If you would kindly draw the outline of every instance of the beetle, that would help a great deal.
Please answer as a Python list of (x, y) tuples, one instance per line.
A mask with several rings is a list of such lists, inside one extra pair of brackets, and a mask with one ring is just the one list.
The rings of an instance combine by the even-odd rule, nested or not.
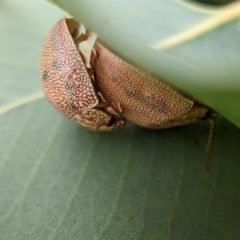
[[(137, 125), (153, 129), (157, 129), (168, 128), (180, 125), (183, 125), (202, 120), (210, 119), (216, 116), (216, 112), (208, 107), (180, 93), (169, 86), (150, 75), (143, 72), (117, 56), (101, 44), (96, 41), (95, 48), (96, 54), (94, 66), (95, 65), (94, 72), (98, 87), (106, 100), (110, 102), (112, 107), (123, 117), (129, 121)], [(115, 108), (117, 102), (121, 105), (121, 109)]]
[[(180, 93), (158, 79), (136, 68), (117, 56), (97, 41), (90, 51), (89, 64), (85, 62), (88, 56), (84, 56), (78, 47), (79, 43), (88, 43), (91, 34), (79, 34), (79, 24), (73, 19), (67, 19), (63, 18), (52, 29), (47, 37), (42, 51), (41, 68), (42, 83), (46, 96), (56, 109), (64, 115), (72, 119), (79, 124), (92, 130), (105, 131), (113, 130), (123, 126), (127, 120), (137, 125), (153, 129), (167, 128), (191, 123), (199, 120), (203, 120), (215, 117), (216, 112), (204, 105)], [(90, 68), (86, 67), (90, 64)]]
[[(97, 87), (92, 73), (92, 69), (86, 67), (84, 57), (78, 49), (78, 44), (86, 39), (84, 34), (79, 35), (79, 25), (74, 19), (66, 19), (64, 18), (59, 21), (50, 31), (45, 40), (43, 47), (41, 59), (41, 68), (40, 70), (43, 89), (47, 98), (58, 111), (67, 117), (73, 120), (78, 124), (89, 129), (97, 131), (110, 131), (121, 127), (125, 124), (125, 120), (106, 102)], [(94, 62), (92, 58), (90, 62)]]

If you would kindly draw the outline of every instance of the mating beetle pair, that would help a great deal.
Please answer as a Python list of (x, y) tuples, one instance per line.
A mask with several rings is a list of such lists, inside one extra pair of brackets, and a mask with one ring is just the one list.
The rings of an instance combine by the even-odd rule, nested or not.
[[(79, 49), (78, 44), (88, 42), (90, 33), (86, 34), (79, 34), (79, 25), (75, 20), (64, 18), (57, 23), (49, 33), (45, 41), (42, 53), (41, 66), (41, 76), (43, 88), (48, 99), (58, 111), (67, 117), (72, 119), (80, 125), (89, 129), (99, 131), (109, 131), (117, 129), (123, 126), (127, 120), (137, 125), (149, 128), (157, 129), (183, 125), (194, 122), (200, 119), (207, 119), (215, 116), (215, 112), (209, 108), (191, 99), (184, 96), (164, 83), (132, 66), (112, 53), (98, 42), (96, 42), (91, 50), (90, 56), (85, 56)], [(86, 62), (89, 57), (89, 63)]]

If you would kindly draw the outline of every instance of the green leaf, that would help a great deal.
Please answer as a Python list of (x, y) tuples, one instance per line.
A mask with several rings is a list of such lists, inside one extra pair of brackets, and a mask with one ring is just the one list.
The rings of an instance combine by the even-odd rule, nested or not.
[(101, 40), (110, 48), (129, 61), (164, 80), (181, 89), (200, 101), (211, 107), (240, 127), (240, 109), (237, 107), (240, 102), (240, 60), (239, 27), (240, 5), (239, 1), (227, 6), (211, 8), (206, 5), (198, 5), (193, 1), (167, 1), (151, 0), (147, 1), (129, 0), (117, 0), (113, 1), (105, 0), (101, 0), (97, 1), (93, 0), (51, 0), (76, 18), (79, 22), (83, 22), (88, 28), (97, 32)]
[(222, 117), (215, 120), (215, 130), (210, 155), (210, 172), (205, 171), (205, 152), (209, 126), (208, 122), (201, 122), (187, 126), (157, 131), (140, 128), (129, 124), (123, 129), (110, 133), (95, 133), (79, 127), (69, 120), (59, 115), (42, 96), (39, 80), (39, 60), (42, 43), (47, 32), (54, 23), (65, 14), (53, 6), (42, 1), (18, 0), (0, 1), (0, 137), (0, 239), (6, 240), (17, 239), (79, 239), (84, 240), (151, 239), (239, 239), (240, 232), (239, 225), (240, 217), (239, 208), (240, 130)]

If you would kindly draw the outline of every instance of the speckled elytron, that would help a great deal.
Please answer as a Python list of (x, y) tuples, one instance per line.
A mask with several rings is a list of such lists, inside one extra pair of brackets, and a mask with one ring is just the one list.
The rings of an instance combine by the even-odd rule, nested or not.
[[(205, 120), (205, 119), (214, 117), (216, 113), (207, 107), (191, 99), (184, 96), (178, 92), (152, 76), (148, 75), (129, 64), (112, 53), (100, 44), (96, 42), (95, 49), (97, 54), (95, 62), (95, 77), (99, 88), (105, 99), (111, 103), (114, 103), (113, 108), (121, 114), (121, 116), (135, 124), (145, 127), (154, 129), (167, 128), (175, 126), (188, 124), (196, 121), (200, 119)], [(121, 112), (115, 107), (118, 102), (121, 106)]]
[(43, 88), (48, 99), (58, 111), (67, 117), (72, 119), (79, 124), (92, 130), (105, 131), (116, 129), (124, 125), (125, 121), (117, 113), (113, 114), (114, 110), (112, 110), (108, 103), (102, 101), (102, 97), (100, 97), (95, 86), (94, 79), (91, 69), (87, 69), (84, 63), (83, 57), (80, 52), (77, 46), (79, 38), (79, 24), (72, 19), (61, 19), (50, 31), (45, 41), (43, 48), (41, 62), (41, 76)]

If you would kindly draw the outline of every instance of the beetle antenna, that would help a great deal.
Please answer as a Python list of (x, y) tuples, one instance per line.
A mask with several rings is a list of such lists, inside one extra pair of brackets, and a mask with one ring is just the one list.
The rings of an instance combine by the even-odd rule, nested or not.
[(214, 121), (211, 119), (209, 119), (210, 127), (208, 138), (207, 142), (206, 151), (206, 168), (209, 172), (209, 156), (211, 144), (214, 130)]

